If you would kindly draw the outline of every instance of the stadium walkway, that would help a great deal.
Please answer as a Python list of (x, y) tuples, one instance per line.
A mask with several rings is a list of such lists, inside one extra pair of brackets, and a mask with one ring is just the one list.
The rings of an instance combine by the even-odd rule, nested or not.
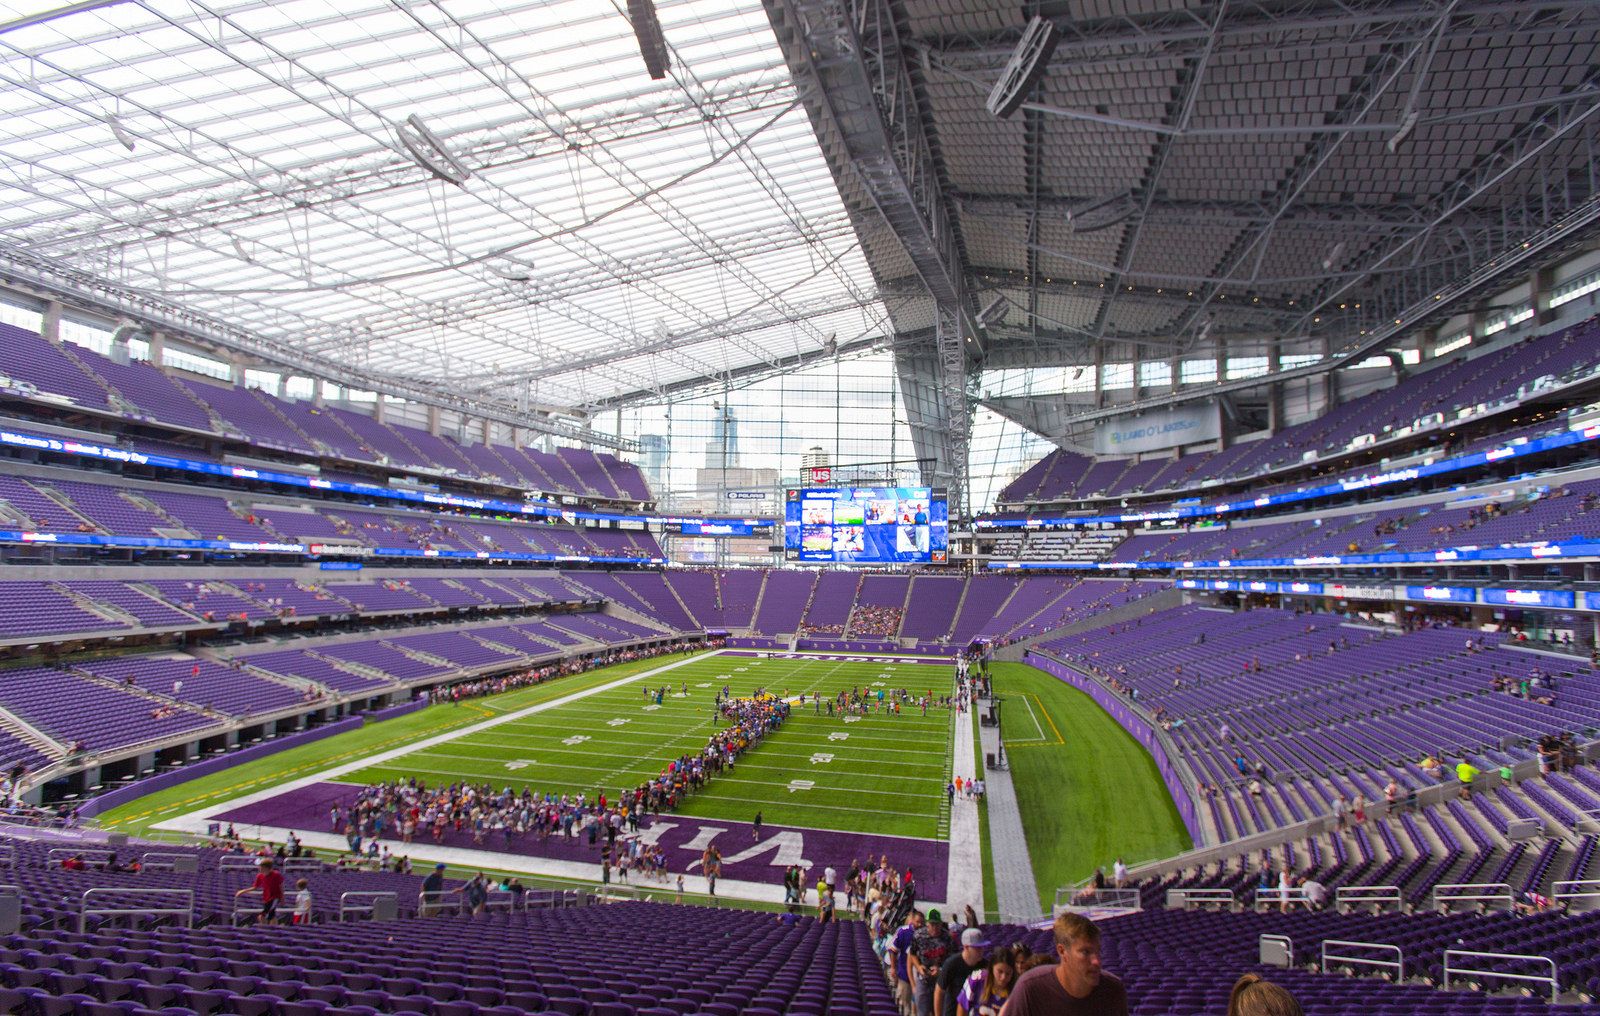
[[(989, 769), (984, 773), (988, 822), (997, 899), (1001, 920), (1026, 920), (1038, 916), (1042, 909), (1021, 818), (1019, 805), (1009, 770)], [(998, 733), (994, 727), (981, 727), (981, 744), (985, 757), (999, 751)]]

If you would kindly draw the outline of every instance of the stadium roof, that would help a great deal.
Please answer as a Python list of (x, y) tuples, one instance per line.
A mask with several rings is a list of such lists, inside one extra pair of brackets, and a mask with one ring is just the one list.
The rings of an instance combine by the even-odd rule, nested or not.
[(386, 0), (141, 0), (132, 3), (0, 4), (0, 75), (2, 253), (15, 279), (90, 278), (121, 307), (173, 306), (212, 322), (242, 345), (348, 379), (399, 380), (407, 388), (557, 407), (581, 407), (739, 369), (775, 369), (835, 342), (860, 342), (882, 334), (886, 312), (762, 7), (756, 0), (664, 0), (657, 5), (670, 66), (663, 81), (650, 78), (624, 0), (553, 0), (391, 3)]
[[(1003, 296), (985, 337), (986, 366), (1089, 363), (1115, 341), (1156, 360), (1197, 345), (1197, 335), (1329, 336), (1335, 349), (1396, 318), (1397, 310), (1432, 294), (1595, 197), (1594, 161), (1600, 126), (1600, 5), (1589, 0), (1044, 0), (1018, 5), (982, 0), (852, 0), (867, 13), (848, 47), (860, 57), (856, 76), (806, 54), (828, 45), (827, 0), (771, 0), (791, 62), (818, 83), (824, 150), (863, 159), (863, 132), (854, 117), (852, 89), (905, 96), (883, 118), (903, 181), (937, 180), (940, 206), (927, 216), (954, 238), (944, 266), (972, 312)], [(911, 232), (880, 213), (884, 192), (867, 173), (835, 168), (884, 293), (931, 289)], [(1019, 112), (1000, 119), (984, 105), (1035, 12), (1060, 30), (1060, 40)], [(897, 334), (904, 337), (932, 327), (931, 299), (896, 307)]]

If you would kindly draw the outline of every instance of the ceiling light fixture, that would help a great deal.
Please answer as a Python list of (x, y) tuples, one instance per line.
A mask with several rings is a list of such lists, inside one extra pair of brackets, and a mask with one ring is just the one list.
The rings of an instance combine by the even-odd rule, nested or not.
[(1419, 111), (1413, 110), (1408, 112), (1399, 127), (1386, 143), (1386, 150), (1393, 155), (1415, 129), (1419, 120)]
[(418, 164), (440, 179), (463, 187), (471, 175), (471, 170), (449, 150), (442, 139), (424, 124), (416, 114), (411, 114), (404, 123), (396, 126), (396, 132), (404, 148)]
[(996, 323), (1005, 316), (1007, 305), (1007, 299), (1002, 295), (996, 297), (980, 310), (977, 316), (977, 322), (981, 325), (986, 326)]
[(986, 107), (992, 116), (1007, 120), (1026, 100), (1028, 95), (1043, 76), (1060, 37), (1060, 31), (1052, 22), (1036, 15), (1025, 28), (1017, 45), (986, 101)]
[(107, 117), (107, 123), (117, 141), (130, 151), (135, 150), (135, 139), (123, 126), (118, 116), (111, 115)]
[(670, 63), (670, 57), (653, 0), (628, 0), (627, 5), (628, 16), (639, 45), (649, 77), (654, 80), (664, 79)]

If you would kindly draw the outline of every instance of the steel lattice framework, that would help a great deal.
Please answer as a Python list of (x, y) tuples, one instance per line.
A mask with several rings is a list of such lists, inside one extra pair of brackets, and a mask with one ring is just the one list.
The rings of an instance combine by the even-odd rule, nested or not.
[[(1525, 273), (1593, 237), (1600, 210), (1600, 3), (1580, 0), (1027, 0), (658, 0), (670, 66), (663, 82), (648, 78), (622, 0), (487, 0), (483, 4), (234, 0), (105, 0), (0, 23), (1, 272), (13, 285), (130, 317), (221, 353), (582, 440), (592, 412), (697, 395), (829, 358), (891, 348), (918, 456), (961, 506), (973, 409), (985, 370), (1159, 361), (1227, 353), (1324, 354), (1321, 364), (1271, 373), (1269, 380), (1319, 373), (1466, 307), (1509, 273)], [(1034, 14), (1063, 32), (1044, 76), (1015, 117), (996, 120), (983, 102)], [(1255, 376), (1084, 407), (1075, 420), (1264, 384)], [(424, 129), (445, 149), (432, 164), (414, 151)]]

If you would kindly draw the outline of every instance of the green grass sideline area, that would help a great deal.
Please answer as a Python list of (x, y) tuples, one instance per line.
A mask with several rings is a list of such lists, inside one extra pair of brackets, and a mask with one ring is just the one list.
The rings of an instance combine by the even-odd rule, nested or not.
[(992, 668), (996, 693), (1004, 698), (1002, 720), (1007, 752), (1043, 913), (1050, 912), (1056, 888), (1084, 880), (1100, 865), (1108, 869), (1118, 855), (1132, 862), (1174, 855), (1192, 846), (1187, 831), (1149, 753), (1090, 698), (1045, 672), (1021, 663), (996, 663)]

